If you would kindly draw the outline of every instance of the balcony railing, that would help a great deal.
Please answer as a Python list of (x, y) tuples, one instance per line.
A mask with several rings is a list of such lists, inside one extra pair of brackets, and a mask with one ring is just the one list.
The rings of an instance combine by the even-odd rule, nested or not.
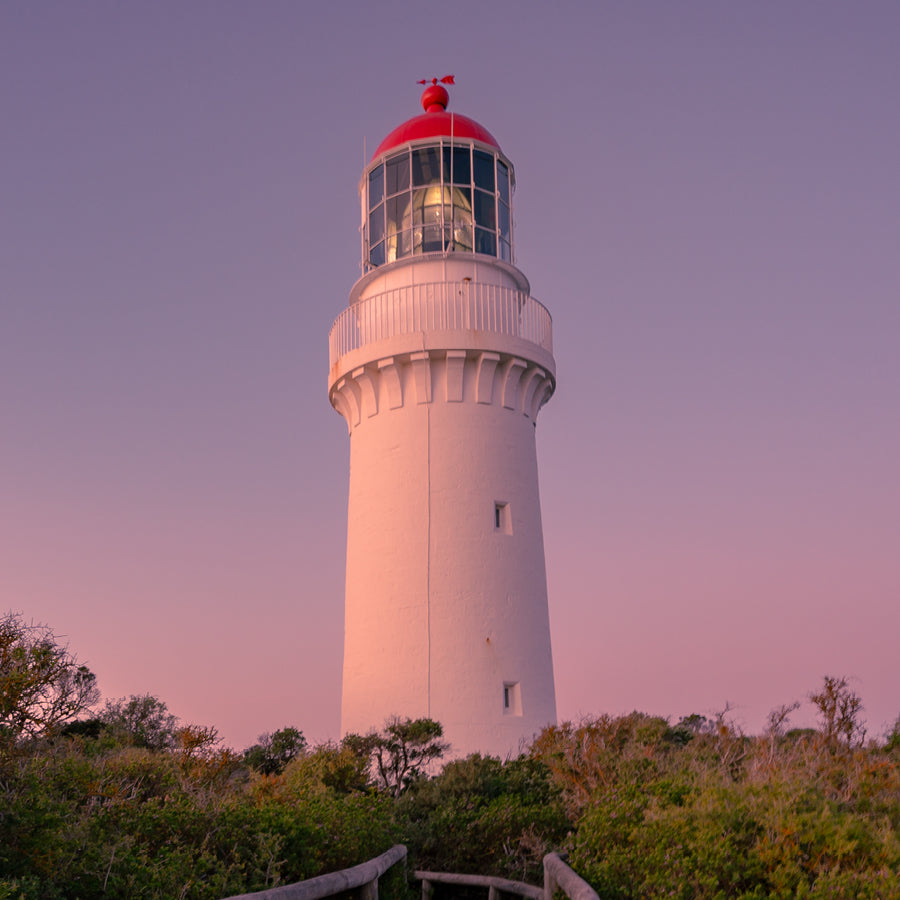
[(402, 287), (372, 296), (353, 304), (338, 316), (333, 325), (329, 337), (330, 365), (334, 365), (342, 356), (367, 344), (407, 334), (437, 331), (476, 331), (519, 338), (534, 344), (552, 355), (552, 331), (550, 314), (542, 304), (527, 294), (510, 288), (472, 282), (437, 282)]

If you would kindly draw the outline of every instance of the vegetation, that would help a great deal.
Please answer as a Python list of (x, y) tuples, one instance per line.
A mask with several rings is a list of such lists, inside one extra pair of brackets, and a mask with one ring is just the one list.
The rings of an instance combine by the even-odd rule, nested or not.
[(25, 622), (19, 613), (7, 612), (0, 620), (0, 748), (5, 749), (22, 738), (49, 734), (96, 703), (99, 698), (95, 677), (56, 637), (47, 626)]
[(391, 720), (378, 732), (312, 748), (294, 726), (266, 734), (241, 754), (220, 745), (215, 729), (180, 723), (160, 699), (147, 695), (109, 701), (90, 718), (99, 701), (93, 676), (49, 630), (10, 613), (0, 620), (0, 900), (58, 900), (102, 898), (220, 898), (283, 884), (359, 863), (401, 840), (410, 850), (410, 868), (477, 873), (541, 883), (541, 858), (552, 849), (568, 851), (570, 864), (592, 883), (602, 898), (779, 898), (900, 900), (900, 719), (883, 739), (867, 739), (862, 724), (862, 704), (845, 679), (828, 677), (809, 697), (820, 717), (817, 729), (790, 730), (795, 703), (774, 710), (763, 735), (745, 736), (730, 721), (727, 709), (711, 718), (693, 714), (675, 723), (650, 715), (601, 716), (545, 729), (525, 755), (507, 761), (475, 755), (438, 767), (443, 749), (441, 726), (430, 720)]

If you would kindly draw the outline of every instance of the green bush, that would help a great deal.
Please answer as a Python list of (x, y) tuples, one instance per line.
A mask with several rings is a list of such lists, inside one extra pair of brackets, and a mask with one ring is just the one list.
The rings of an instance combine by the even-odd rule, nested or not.
[(539, 760), (522, 757), (504, 764), (498, 759), (476, 755), (449, 763), (437, 777), (416, 783), (398, 803), (397, 813), (401, 821), (402, 837), (408, 847), (415, 867), (424, 870), (494, 875), (537, 883), (542, 883), (542, 857), (561, 845), (569, 828), (558, 789), (551, 782), (549, 770)]
[[(211, 900), (282, 885), (358, 864), (401, 841), (409, 847), (411, 868), (501, 876), (540, 885), (542, 857), (550, 850), (569, 850), (569, 862), (606, 898), (698, 900), (845, 900), (900, 900), (900, 757), (897, 724), (881, 743), (864, 740), (858, 717), (860, 702), (841, 679), (830, 679), (816, 698), (823, 716), (820, 729), (786, 730), (787, 706), (775, 712), (763, 736), (746, 737), (721, 714), (713, 718), (687, 716), (671, 727), (666, 719), (638, 713), (546, 728), (526, 755), (507, 762), (477, 755), (447, 763), (439, 774), (427, 778), (425, 762), (413, 773), (397, 768), (389, 779), (371, 766), (378, 750), (402, 755), (404, 743), (420, 737), (404, 719), (394, 731), (306, 750), (299, 730), (285, 728), (242, 755), (218, 747), (214, 728), (176, 727), (162, 703), (146, 696), (107, 705), (105, 724), (96, 719), (18, 737), (0, 758), (0, 900), (91, 900), (95, 898)], [(399, 868), (382, 884), (383, 896), (405, 896), (403, 873)]]

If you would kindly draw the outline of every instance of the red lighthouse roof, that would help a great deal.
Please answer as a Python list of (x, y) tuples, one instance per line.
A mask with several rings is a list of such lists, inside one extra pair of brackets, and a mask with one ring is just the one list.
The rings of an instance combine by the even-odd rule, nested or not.
[(373, 155), (373, 160), (396, 147), (416, 140), (441, 137), (451, 137), (466, 140), (475, 140), (500, 150), (499, 145), (494, 137), (481, 125), (468, 117), (458, 114), (450, 114), (446, 110), (449, 100), (449, 94), (441, 84), (432, 84), (423, 92), (422, 101), (425, 113), (412, 118), (402, 124), (389, 133), (379, 145)]

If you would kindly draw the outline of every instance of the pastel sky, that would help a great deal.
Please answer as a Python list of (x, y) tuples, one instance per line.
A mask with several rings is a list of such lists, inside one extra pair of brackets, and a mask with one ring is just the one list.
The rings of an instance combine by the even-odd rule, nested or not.
[[(732, 708), (738, 725), (757, 733), (771, 708), (806, 698), (826, 674), (845, 675), (864, 701), (870, 734), (881, 735), (900, 713), (900, 5), (895, 2), (457, 2), (453, 3), (33, 2), (6, 0), (0, 7), (0, 604), (52, 625), (94, 670), (106, 698), (150, 691), (186, 721), (216, 725), (228, 745), (246, 747), (262, 732), (294, 724), (313, 741), (338, 737), (349, 444), (344, 423), (327, 403), (327, 334), (359, 273), (358, 182), (368, 152), (396, 125), (419, 112), (417, 79), (454, 73), (451, 107), (488, 127), (516, 167), (517, 263), (553, 316), (559, 390), (539, 419), (537, 434), (559, 716), (638, 710), (672, 717)], [(807, 702), (793, 722), (815, 720)]]

